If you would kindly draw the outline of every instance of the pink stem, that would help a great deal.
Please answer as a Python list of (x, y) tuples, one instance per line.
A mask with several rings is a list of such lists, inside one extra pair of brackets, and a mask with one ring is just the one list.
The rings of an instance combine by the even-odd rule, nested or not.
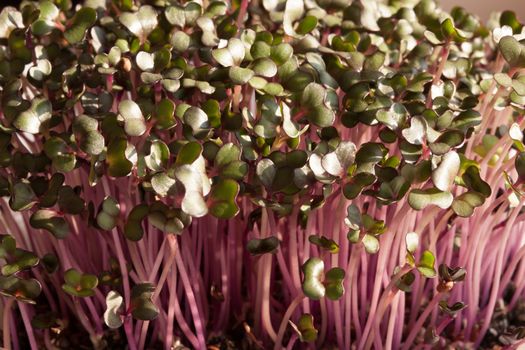
[(436, 293), (431, 301), (427, 306), (424, 311), (418, 319), (414, 326), (412, 328), (401, 350), (407, 350), (411, 348), (414, 344), (413, 343), (415, 339), (422, 327), (424, 322), (439, 302), (441, 298), (441, 293)]
[(9, 325), (10, 323), (10, 319), (12, 314), (12, 310), (11, 309), (14, 302), (13, 298), (4, 299), (4, 303), (2, 311), (3, 313), (3, 317), (2, 315), (3, 321), (3, 347), (8, 350), (12, 349), (11, 348), (11, 339), (10, 332), (11, 330)]
[(188, 275), (180, 254), (176, 254), (178, 249), (178, 245), (176, 237), (171, 234), (168, 238), (168, 242), (173, 253), (175, 257), (175, 262), (176, 262), (188, 301), (196, 330), (197, 340), (198, 338), (199, 347), (203, 349), (207, 346), (204, 338), (204, 331), (197, 305), (196, 306), (196, 301), (189, 276)]
[(274, 350), (278, 350), (282, 348), (282, 340), (284, 336), (287, 325), (290, 318), (297, 307), (302, 301), (304, 298), (304, 296), (301, 292), (300, 294), (295, 297), (295, 298), (289, 306), (286, 311), (281, 322), (277, 335), (277, 337), (275, 341)]

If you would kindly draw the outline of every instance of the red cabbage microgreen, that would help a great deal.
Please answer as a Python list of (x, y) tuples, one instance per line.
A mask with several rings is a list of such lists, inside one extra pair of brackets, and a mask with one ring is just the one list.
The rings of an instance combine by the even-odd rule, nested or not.
[(525, 324), (513, 315), (522, 311), (525, 292), (525, 243), (522, 238), (525, 173), (525, 27), (511, 10), (497, 13), (486, 24), (459, 6), (445, 13), (433, 0), (383, 2), (363, 0), (196, 1), (86, 0), (74, 7), (71, 0), (24, 1), (19, 9), (5, 5), (0, 12), (0, 197), (0, 286), (4, 348), (74, 348), (271, 348), (408, 349), (416, 347), (490, 348), (525, 345)]

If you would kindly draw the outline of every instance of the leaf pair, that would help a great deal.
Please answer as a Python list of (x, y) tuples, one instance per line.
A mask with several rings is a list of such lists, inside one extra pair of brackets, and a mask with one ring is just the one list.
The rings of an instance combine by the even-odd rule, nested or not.
[(72, 268), (64, 272), (64, 278), (65, 282), (62, 286), (62, 289), (67, 293), (73, 296), (80, 297), (89, 297), (95, 295), (94, 289), (98, 286), (98, 280), (97, 276), (90, 274), (84, 274), (73, 268)]
[(339, 252), (339, 245), (332, 239), (330, 239), (324, 236), (314, 235), (310, 235), (308, 238), (309, 242), (317, 246), (323, 250), (325, 250), (332, 254), (335, 254)]
[(322, 85), (315, 83), (311, 83), (307, 85), (302, 94), (301, 103), (307, 111), (307, 117), (310, 122), (320, 127), (327, 127), (332, 125), (335, 120), (335, 114), (327, 98), (327, 91)]
[[(442, 293), (451, 291), (455, 284), (464, 280), (466, 276), (466, 269), (459, 267), (451, 268), (445, 264), (440, 264), (438, 271), (439, 273), (439, 283), (437, 287), (437, 290)], [(462, 309), (461, 305), (464, 303), (455, 303), (451, 308), (446, 303), (440, 304), (441, 309), (449, 314), (453, 316), (456, 312)]]
[(64, 173), (72, 171), (76, 165), (76, 157), (74, 153), (69, 151), (69, 147), (67, 143), (63, 139), (59, 137), (53, 136), (47, 140), (44, 144), (44, 151), (48, 157), (52, 160), (52, 164), (55, 169), (59, 171)]
[(279, 239), (274, 236), (261, 239), (253, 239), (249, 240), (246, 247), (248, 251), (251, 255), (260, 255), (270, 253), (272, 253), (276, 251), (280, 243)]
[(41, 36), (49, 34), (56, 27), (55, 22), (60, 13), (59, 9), (50, 1), (45, 1), (39, 2), (39, 13), (38, 17), (31, 25), (31, 30), (33, 34), (37, 36)]
[(97, 19), (97, 15), (96, 11), (92, 8), (88, 7), (83, 7), (75, 13), (70, 26), (65, 30), (64, 35), (67, 41), (71, 44), (76, 44), (82, 41), (85, 37), (87, 30), (92, 27), (95, 23)]
[(269, 191), (281, 191), (294, 190), (305, 186), (309, 179), (307, 173), (311, 173), (310, 169), (305, 165), (308, 159), (306, 152), (299, 150), (295, 150), (287, 153), (277, 151), (270, 154), (268, 158), (264, 158), (260, 160), (256, 167), (256, 173), (259, 180)]
[(105, 230), (111, 230), (117, 225), (117, 221), (120, 213), (120, 205), (116, 200), (109, 196), (104, 198), (102, 203), (98, 215), (97, 213), (96, 221), (99, 227)]
[(432, 32), (427, 30), (424, 34), (426, 39), (433, 45), (442, 45), (446, 42), (453, 41), (459, 43), (463, 42), (471, 36), (470, 33), (466, 32), (455, 27), (453, 19), (447, 17), (441, 24), (439, 28), (441, 30), (438, 32)]
[(165, 16), (169, 23), (173, 25), (178, 27), (183, 28), (187, 26), (192, 26), (198, 19), (202, 12), (202, 7), (196, 1), (191, 1), (186, 3), (184, 7), (180, 6), (168, 6), (165, 12)]
[(304, 275), (303, 279), (302, 288), (305, 295), (311, 299), (317, 300), (326, 296), (327, 297), (332, 300), (338, 300), (344, 293), (344, 287), (343, 285), (345, 274), (343, 269), (336, 267), (329, 270), (325, 273), (324, 268), (324, 262), (318, 258), (310, 258), (302, 265), (302, 270)]
[(123, 119), (124, 123), (124, 129), (126, 133), (130, 136), (142, 136), (147, 129), (145, 119), (140, 108), (138, 104), (131, 100), (124, 100), (119, 103), (118, 108), (119, 116)]
[(211, 214), (218, 218), (227, 219), (234, 217), (240, 210), (236, 201), (240, 188), (239, 184), (235, 181), (231, 179), (221, 179), (213, 185), (210, 194), (210, 199), (209, 201), (210, 205), (209, 209)]
[(218, 167), (220, 176), (225, 178), (229, 178), (237, 181), (242, 180), (248, 171), (248, 164), (245, 162), (240, 160), (241, 158), (241, 151), (238, 146), (237, 146), (232, 143), (227, 143), (220, 148), (216, 154), (214, 161), (215, 166)]
[(150, 210), (147, 204), (139, 204), (132, 209), (129, 214), (126, 222), (124, 228), (124, 234), (126, 238), (133, 241), (137, 241), (141, 239), (144, 234), (144, 230), (142, 224), (143, 220), (147, 217)]
[(117, 259), (112, 256), (109, 260), (109, 264), (110, 268), (100, 273), (98, 278), (101, 285), (106, 285), (114, 287), (119, 287), (122, 282), (122, 278), (121, 271), (119, 263)]
[(349, 141), (341, 141), (334, 150), (323, 155), (315, 153), (310, 155), (309, 166), (318, 179), (323, 179), (332, 177), (345, 177), (348, 171), (348, 168), (353, 164), (356, 157), (356, 148), (355, 144)]
[[(155, 287), (150, 283), (141, 283), (134, 286), (131, 291), (131, 313), (134, 318), (145, 321), (150, 321), (155, 319), (159, 313), (157, 306), (152, 302), (152, 298)], [(125, 311), (125, 306), (123, 297), (118, 292), (111, 290), (106, 297), (106, 309), (104, 313), (104, 321), (108, 327), (115, 329), (120, 327), (123, 323), (123, 319)]]
[(498, 47), (503, 56), (509, 65), (512, 67), (520, 68), (525, 67), (525, 45), (512, 36), (504, 36), (499, 42)]
[(5, 264), (1, 268), (1, 274), (4, 276), (10, 276), (24, 270), (27, 270), (39, 264), (39, 258), (35, 254), (29, 251), (16, 247), (16, 241), (12, 236), (6, 235), (0, 235), (0, 259), (4, 260)]
[(291, 321), (289, 321), (292, 328), (298, 335), (301, 342), (309, 342), (309, 343), (317, 341), (318, 331), (314, 325), (314, 320), (313, 315), (309, 314), (302, 314), (296, 324)]
[(125, 12), (121, 14), (118, 18), (121, 23), (133, 34), (138, 37), (141, 43), (144, 43), (149, 35), (154, 29), (158, 25), (157, 13), (154, 8), (148, 5), (144, 5), (139, 8), (137, 12)]
[(419, 245), (419, 237), (417, 233), (413, 232), (410, 232), (406, 234), (405, 240), (407, 252), (407, 263), (412, 266), (416, 266), (420, 274), (428, 278), (432, 278), (436, 276), (435, 263), (435, 257), (433, 253), (428, 250), (423, 251), (419, 260), (416, 265), (415, 253)]
[(347, 216), (345, 219), (345, 223), (349, 230), (347, 237), (351, 243), (358, 243), (360, 240), (368, 254), (374, 254), (378, 252), (380, 248), (380, 243), (378, 237), (386, 231), (386, 227), (383, 220), (377, 220), (365, 213), (362, 214), (357, 206), (352, 204), (347, 209)]
[(105, 141), (103, 136), (98, 130), (98, 121), (95, 119), (86, 115), (81, 115), (76, 117), (73, 123), (73, 131), (75, 135), (75, 138), (79, 144), (80, 149), (90, 155), (98, 155), (102, 153), (104, 149), (105, 145)]
[(43, 97), (37, 97), (32, 100), (29, 108), (18, 115), (18, 117), (13, 121), (13, 126), (19, 130), (33, 134), (37, 134), (47, 128), (47, 125), (52, 115), (52, 106), (50, 101)]
[(25, 303), (36, 304), (35, 300), (40, 294), (42, 290), (41, 284), (35, 279), (23, 279), (13, 275), (9, 276), (0, 276), (0, 294), (9, 297), (13, 297), (17, 300)]
[(65, 238), (69, 233), (69, 226), (67, 222), (62, 215), (61, 215), (54, 210), (46, 209), (39, 209), (32, 214), (29, 221), (31, 226), (34, 228), (47, 230), (49, 232), (53, 234), (56, 238), (61, 239)]
[[(161, 202), (155, 202), (149, 207), (148, 220), (153, 226), (162, 231), (167, 233), (180, 234), (191, 222), (191, 216), (187, 214), (182, 210), (177, 208), (171, 208)], [(131, 223), (135, 225), (136, 232), (128, 232), (127, 234), (128, 238), (135, 240), (142, 236), (142, 231), (137, 230), (140, 221), (134, 217), (132, 221), (128, 219), (128, 225)], [(145, 210), (144, 206), (133, 213), (138, 217), (143, 217)]]

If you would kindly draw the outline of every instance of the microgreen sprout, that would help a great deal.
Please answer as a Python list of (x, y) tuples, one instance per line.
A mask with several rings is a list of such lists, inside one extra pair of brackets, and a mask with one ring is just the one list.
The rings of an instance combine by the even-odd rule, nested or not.
[(19, 9), (4, 5), (0, 10), (0, 248), (0, 287), (4, 348), (174, 348), (337, 348), (341, 349), (480, 348), (523, 345), (525, 332), (507, 325), (502, 336), (494, 338), (501, 309), (509, 319), (521, 310), (525, 293), (525, 243), (523, 239), (525, 180), (525, 27), (511, 10), (495, 14), (485, 23), (459, 6), (446, 13), (432, 0), (399, 1), (289, 0), (260, 1), (94, 0), (42, 0), (21, 2)]

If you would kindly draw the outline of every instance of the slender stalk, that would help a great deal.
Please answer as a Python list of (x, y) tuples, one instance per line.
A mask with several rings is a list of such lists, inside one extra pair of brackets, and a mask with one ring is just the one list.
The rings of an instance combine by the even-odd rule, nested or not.
[[(349, 271), (349, 274), (345, 288), (348, 291), (345, 295), (345, 329), (347, 330), (351, 329), (352, 323), (352, 316), (356, 317), (359, 316), (355, 314), (352, 309), (352, 304), (356, 304), (356, 300), (352, 300), (354, 295), (357, 295), (357, 287), (355, 289), (354, 278), (357, 274), (359, 267), (359, 258), (361, 251), (361, 245), (353, 248), (346, 270)], [(344, 348), (347, 349), (349, 348), (352, 340), (351, 336), (351, 332), (347, 331)], [(359, 336), (361, 334), (360, 329), (359, 322), (355, 324), (356, 332)]]
[[(390, 315), (388, 322), (388, 326), (386, 335), (385, 344), (384, 348), (389, 349), (393, 348), (392, 347), (393, 342), (393, 338), (395, 327), (396, 319), (398, 316), (397, 314), (399, 306), (399, 298), (394, 298), (394, 300), (392, 304)], [(376, 336), (380, 336), (380, 334), (379, 330), (376, 330)]]
[(172, 275), (170, 279), (170, 285), (169, 304), (167, 316), (167, 320), (166, 339), (164, 345), (166, 350), (170, 350), (173, 343), (173, 332), (175, 312), (175, 306), (174, 306), (176, 294), (172, 291), (175, 289), (176, 273), (176, 268), (171, 270)]
[[(504, 254), (505, 250), (504, 247), (507, 242), (513, 226), (514, 222), (522, 207), (525, 203), (522, 203), (513, 209), (505, 227), (505, 230), (500, 241), (500, 245), (497, 260), (495, 267), (495, 276), (501, 276), (501, 271), (503, 264), (505, 255)], [(485, 308), (485, 317), (483, 321), (482, 326), (480, 330), (480, 334), (485, 334), (490, 325), (491, 319), (494, 309), (496, 301), (498, 296), (499, 286), (501, 282), (500, 278), (495, 278), (494, 282), (492, 286), (492, 291), (489, 302)], [(483, 339), (477, 339), (475, 345), (477, 348)]]
[(327, 304), (326, 306), (327, 301), (326, 298), (323, 298), (319, 300), (320, 312), (321, 323), (320, 330), (317, 341), (317, 345), (320, 346), (324, 343), (327, 332), (328, 317), (327, 308)]
[[(270, 254), (266, 254), (261, 262), (263, 271), (262, 273), (263, 277), (262, 286), (262, 321), (266, 331), (272, 340), (275, 342), (277, 335), (275, 331), (271, 322), (270, 311), (270, 290), (271, 280), (272, 264), (273, 256)], [(273, 214), (269, 208), (267, 209), (268, 225), (268, 234), (270, 235), (276, 231)]]
[(242, 29), (244, 26), (244, 22), (248, 7), (250, 1), (248, 0), (242, 0), (239, 9), (239, 13), (237, 19), (237, 28)]
[[(376, 331), (376, 334), (379, 334), (379, 326), (385, 312), (388, 306), (395, 296), (399, 290), (396, 288), (396, 284), (402, 276), (412, 270), (412, 267), (408, 265), (405, 265), (393, 276), (389, 284), (383, 293), (377, 309), (377, 315), (373, 319), (375, 322), (375, 328), (372, 332)], [(371, 348), (373, 336), (369, 336), (365, 345), (365, 348), (367, 349)], [(363, 333), (364, 338), (366, 333)]]
[(97, 338), (96, 333), (89, 321), (89, 319), (85, 313), (77, 297), (73, 301), (73, 306), (79, 320), (90, 336), (91, 339), (95, 339)]
[[(371, 303), (371, 307), (368, 320), (363, 333), (363, 337), (359, 345), (358, 349), (362, 349), (366, 347), (365, 344), (368, 338), (368, 335), (371, 330), (375, 317), (377, 310), (378, 303), (380, 290), (380, 286), (383, 273), (384, 273), (385, 263), (389, 253), (384, 248), (379, 254), (376, 272), (376, 276), (374, 282), (374, 291), (372, 297)], [(392, 239), (391, 235), (386, 237), (387, 241), (386, 246), (389, 246)]]
[(284, 336), (288, 322), (293, 313), (305, 297), (302, 293), (299, 293), (291, 303), (287, 309), (280, 324), (276, 339), (275, 341), (274, 350), (278, 350), (282, 348), (282, 340)]
[(200, 315), (197, 308), (195, 296), (193, 290), (191, 286), (191, 282), (188, 275), (180, 254), (177, 254), (178, 249), (178, 245), (176, 237), (171, 234), (168, 238), (168, 242), (170, 246), (172, 252), (175, 257), (175, 261), (177, 265), (189, 304), (191, 313), (193, 318), (193, 322), (196, 329), (196, 334), (198, 342), (200, 348), (205, 348), (206, 344), (204, 336), (204, 331)]
[(298, 251), (297, 222), (297, 218), (299, 210), (299, 206), (297, 203), (292, 210), (291, 216), (289, 222), (289, 263), (291, 274), (292, 280), (296, 289), (300, 288), (301, 283), (300, 280), (300, 273)]
[[(166, 282), (167, 277), (175, 259), (175, 253), (171, 246), (166, 248), (164, 251), (168, 251), (169, 254), (166, 257), (166, 254), (159, 254), (157, 258), (158, 260), (160, 256), (160, 262), (163, 258), (166, 259), (164, 267), (159, 278), (154, 292), (152, 296), (152, 301), (155, 302), (159, 296), (162, 289)], [(169, 235), (165, 235), (165, 242), (167, 242)], [(150, 280), (152, 280), (152, 276), (155, 274), (150, 274)], [(154, 264), (157, 265), (157, 263)]]
[(299, 338), (297, 334), (293, 334), (290, 339), (286, 348), (288, 350), (293, 350), (295, 344), (298, 338)]
[(413, 343), (415, 339), (422, 327), (424, 322), (433, 310), (437, 305), (441, 299), (442, 293), (436, 293), (432, 299), (418, 319), (414, 326), (412, 327), (410, 332), (406, 339), (402, 348), (402, 350), (407, 350), (411, 348), (414, 344)]
[(11, 309), (14, 302), (14, 298), (6, 298), (8, 299), (4, 299), (4, 303), (2, 311), (3, 325), (2, 329), (3, 331), (3, 347), (8, 350), (11, 350), (11, 338), (10, 319), (12, 314), (12, 310)]
[[(447, 61), (450, 51), (450, 42), (447, 41), (442, 47), (439, 57), (439, 64), (433, 76), (432, 86), (433, 85), (435, 85), (440, 80)], [(426, 103), (427, 108), (430, 108), (432, 103), (432, 94), (428, 92)]]
[[(112, 231), (112, 235), (115, 246), (117, 250), (117, 256), (119, 263), (122, 277), (126, 309), (129, 309), (131, 301), (131, 296), (127, 266), (126, 262), (122, 248), (119, 236), (116, 227)], [(131, 350), (136, 350), (137, 348), (136, 342), (132, 330), (132, 318), (126, 317), (124, 321), (124, 328), (127, 338), (128, 344)]]
[(15, 317), (10, 317), (10, 322), (9, 320), (11, 332), (11, 340), (13, 348), (13, 350), (19, 350), (20, 348), (19, 340), (18, 339), (18, 335), (16, 329)]

